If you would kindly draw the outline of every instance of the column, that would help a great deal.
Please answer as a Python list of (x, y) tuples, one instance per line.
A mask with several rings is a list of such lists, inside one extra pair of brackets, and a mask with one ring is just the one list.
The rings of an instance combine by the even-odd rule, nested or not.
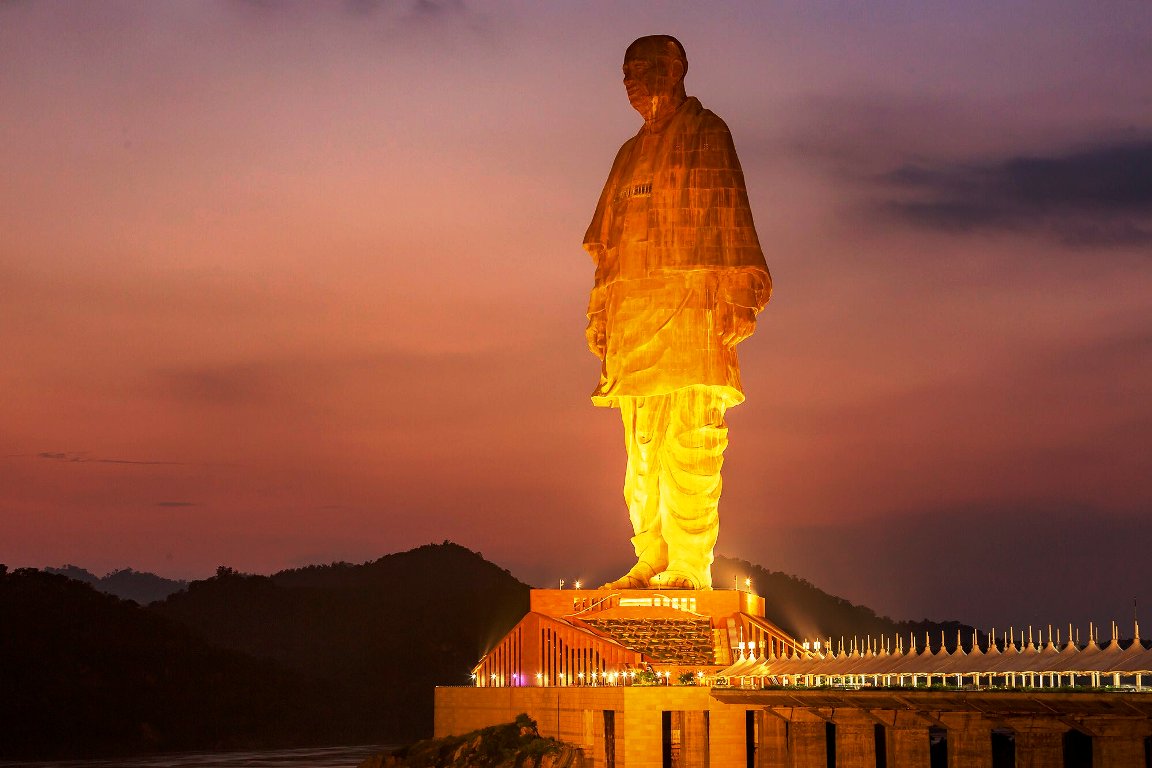
[(789, 741), (788, 750), (791, 757), (791, 768), (828, 768), (826, 721), (810, 715), (813, 719), (792, 720), (789, 725)]
[(759, 712), (758, 717), (760, 726), (757, 768), (788, 768), (789, 764), (788, 741), (788, 722), (772, 712)]
[(875, 768), (876, 762), (875, 729), (875, 721), (859, 710), (847, 709), (835, 709), (835, 760), (837, 768)]
[(662, 768), (662, 713), (660, 709), (641, 707), (635, 702), (629, 702), (624, 711), (617, 711), (615, 718), (617, 737), (617, 764), (629, 768)]
[(709, 737), (707, 712), (701, 711), (683, 711), (682, 716), (681, 744), (680, 753), (680, 768), (709, 768)]
[(1152, 734), (1149, 721), (1144, 718), (1101, 717), (1085, 719), (1085, 726), (1093, 732), (1093, 765), (1111, 768), (1145, 768), (1145, 737)]
[(896, 711), (890, 714), (893, 723), (886, 726), (886, 754), (888, 768), (929, 768), (931, 763), (928, 727), (921, 718), (908, 711)]
[(1068, 730), (1066, 726), (1053, 719), (1038, 717), (1023, 719), (1010, 719), (1007, 724), (1015, 731), (1016, 755), (1016, 768), (1050, 768), (1063, 765), (1063, 734)]
[(958, 712), (960, 713), (941, 713), (940, 718), (947, 727), (947, 747), (949, 768), (992, 768), (991, 722), (976, 713)]
[(724, 768), (731, 766), (743, 768), (747, 765), (747, 710), (742, 706), (720, 705), (713, 701), (708, 712), (708, 743), (709, 765)]

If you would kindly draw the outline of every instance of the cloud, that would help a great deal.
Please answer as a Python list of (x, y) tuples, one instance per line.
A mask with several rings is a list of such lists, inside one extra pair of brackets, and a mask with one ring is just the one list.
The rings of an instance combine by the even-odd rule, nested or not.
[(103, 458), (91, 457), (85, 452), (56, 452), (47, 451), (38, 453), (37, 457), (50, 460), (74, 463), (93, 463), (139, 465), (180, 465), (180, 462)]
[(170, 393), (181, 399), (207, 404), (234, 405), (254, 404), (269, 399), (277, 385), (278, 374), (270, 366), (260, 363), (234, 365), (204, 366), (163, 372), (159, 375), (161, 389)]
[[(463, 0), (344, 0), (337, 7), (344, 12), (356, 17), (363, 17), (385, 12), (395, 13), (401, 18), (420, 19), (444, 17), (450, 15), (463, 14), (467, 12)], [(291, 0), (231, 0), (236, 6), (263, 14), (309, 14), (315, 12), (327, 12), (330, 8), (320, 7), (311, 3), (304, 3)]]
[(1042, 232), (1072, 246), (1108, 247), (1152, 244), (1152, 139), (1134, 142), (1102, 144), (1061, 154), (1011, 156), (993, 162), (945, 165), (910, 164), (883, 175), (882, 180), (895, 194), (881, 205), (899, 218), (919, 226), (951, 233), (992, 231)]
[(460, 13), (465, 10), (463, 0), (416, 0), (413, 4), (413, 12), (417, 15), (424, 17), (439, 17), (451, 13)]

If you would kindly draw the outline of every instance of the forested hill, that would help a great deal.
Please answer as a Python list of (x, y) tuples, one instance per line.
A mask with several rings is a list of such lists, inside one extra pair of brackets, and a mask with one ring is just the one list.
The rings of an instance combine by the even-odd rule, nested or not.
[(96, 591), (91, 584), (32, 569), (0, 570), (0, 759), (53, 759), (201, 749), (211, 750), (306, 745), (404, 742), (431, 735), (433, 690), (436, 685), (466, 684), (480, 655), (528, 610), (528, 587), (475, 552), (447, 543), (389, 556), (361, 565), (336, 564), (285, 571), (270, 577), (245, 575), (224, 567), (214, 576), (147, 608)]
[(45, 572), (62, 575), (75, 580), (91, 584), (96, 590), (144, 605), (164, 599), (170, 595), (187, 587), (187, 581), (164, 578), (152, 573), (136, 571), (131, 568), (126, 568), (110, 572), (102, 577), (98, 577), (87, 570), (74, 565), (65, 565), (58, 568), (44, 568)]
[(472, 666), (528, 611), (529, 587), (471, 550), (446, 542), (356, 565), (341, 563), (285, 571), (269, 576), (251, 576), (221, 568), (215, 578), (191, 583), (188, 589), (150, 607), (150, 611), (186, 626), (212, 644), (260, 658), (337, 685), (353, 711), (345, 723), (352, 744), (429, 735), (431, 731), (434, 686), (469, 684)]
[[(843, 637), (847, 647), (855, 637), (863, 642), (866, 637), (891, 639), (899, 635), (907, 643), (910, 634), (914, 635), (918, 645), (923, 645), (926, 635), (934, 648), (939, 647), (942, 636), (948, 648), (955, 647), (958, 630), (963, 645), (967, 648), (971, 641), (973, 626), (956, 621), (908, 620), (898, 621), (886, 616), (879, 616), (870, 608), (830, 595), (804, 579), (777, 571), (771, 571), (743, 560), (718, 557), (714, 569), (716, 585), (732, 584), (734, 575), (739, 581), (746, 577), (750, 579), (757, 593), (764, 596), (766, 617), (790, 635), (798, 639), (825, 640), (831, 638), (837, 647)], [(986, 640), (981, 632), (981, 643)]]
[(82, 758), (153, 751), (244, 748), (253, 745), (310, 743), (327, 735), (316, 732), (305, 704), (330, 698), (337, 692), (279, 668), (272, 663), (210, 645), (185, 628), (126, 601), (96, 592), (88, 584), (32, 569), (7, 570), (0, 565), (0, 759)]

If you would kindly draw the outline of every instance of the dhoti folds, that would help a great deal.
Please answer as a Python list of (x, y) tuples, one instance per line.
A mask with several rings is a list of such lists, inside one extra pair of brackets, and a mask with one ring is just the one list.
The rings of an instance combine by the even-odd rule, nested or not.
[(714, 547), (718, 530), (718, 504), (722, 488), (721, 470), (728, 441), (724, 397), (712, 387), (696, 385), (660, 395), (641, 397), (619, 397), (617, 403), (623, 420), (628, 461), (623, 490), (634, 532), (632, 540), (637, 558), (636, 577), (650, 580), (654, 574), (664, 574), (651, 585), (710, 587)]

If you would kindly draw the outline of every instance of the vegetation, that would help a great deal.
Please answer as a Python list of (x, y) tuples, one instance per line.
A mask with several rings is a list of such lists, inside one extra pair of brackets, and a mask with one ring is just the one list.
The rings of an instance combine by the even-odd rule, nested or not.
[[(970, 646), (973, 627), (956, 621), (936, 622), (925, 618), (919, 621), (898, 621), (886, 616), (879, 616), (871, 609), (828, 594), (806, 580), (777, 571), (771, 571), (743, 560), (718, 557), (714, 570), (724, 574), (716, 583), (731, 583), (729, 573), (741, 574), (751, 579), (758, 594), (765, 596), (765, 613), (767, 618), (793, 637), (818, 641), (832, 640), (838, 648), (842, 638), (848, 647), (856, 637), (861, 643), (866, 638), (903, 638), (906, 648), (909, 635), (915, 636), (918, 647), (922, 648), (927, 636), (933, 650), (939, 649), (942, 639), (949, 650), (955, 647), (958, 632), (965, 649)], [(986, 640), (981, 632), (981, 643)]]
[(151, 609), (159, 615), (184, 625), (211, 644), (270, 661), (301, 674), (333, 684), (350, 709), (332, 738), (347, 744), (411, 739), (431, 732), (434, 686), (469, 684), (472, 666), (528, 611), (529, 588), (476, 553), (451, 543), (426, 546), (361, 565), (342, 563), (289, 570), (268, 577), (241, 574), (223, 567), (213, 579), (197, 582)]
[(0, 758), (40, 759), (210, 748), (241, 748), (256, 744), (305, 744), (315, 735), (304, 705), (333, 693), (265, 661), (209, 645), (190, 631), (118, 598), (98, 593), (86, 584), (32, 569), (20, 569), (10, 573), (0, 567), (0, 738)]
[(57, 568), (44, 568), (45, 572), (63, 575), (75, 580), (90, 584), (98, 591), (128, 600), (132, 600), (142, 605), (165, 599), (170, 595), (187, 587), (187, 581), (167, 579), (151, 573), (136, 571), (129, 567), (111, 572), (100, 578), (85, 569), (70, 564)]
[(515, 768), (539, 765), (544, 755), (557, 755), (572, 748), (562, 742), (539, 735), (536, 722), (524, 713), (517, 716), (514, 723), (488, 727), (462, 735), (423, 741), (391, 754), (404, 768), (444, 768), (448, 766), (467, 766), (471, 768)]

